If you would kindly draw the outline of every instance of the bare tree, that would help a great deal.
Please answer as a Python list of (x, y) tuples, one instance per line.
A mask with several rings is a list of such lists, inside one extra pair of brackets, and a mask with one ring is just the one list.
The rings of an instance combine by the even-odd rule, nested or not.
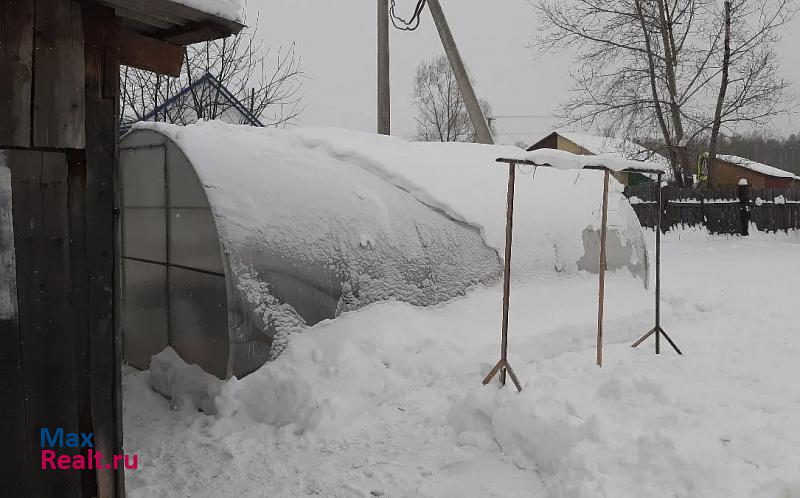
[[(266, 48), (255, 30), (245, 30), (237, 36), (188, 46), (180, 78), (172, 78), (128, 67), (121, 68), (121, 90), (120, 105), (123, 124), (141, 120), (166, 102), (171, 103), (157, 116), (152, 116), (152, 120), (188, 124), (199, 119), (221, 119), (240, 124), (248, 124), (244, 113), (225, 96), (226, 91), (242, 104), (243, 108), (267, 126), (282, 126), (295, 120), (304, 109), (299, 94), (304, 77), (300, 59), (295, 52), (295, 47), (272, 49)], [(191, 86), (191, 91), (182, 92)]]
[(731, 28), (732, 6), (731, 0), (724, 0), (724, 35), (721, 77), (709, 143), (708, 163), (712, 164), (717, 155), (719, 134), (722, 123), (722, 113), (725, 105), (725, 101), (730, 80), (731, 38)]
[[(442, 55), (429, 62), (422, 61), (418, 66), (414, 81), (414, 103), (417, 108), (417, 139), (421, 141), (464, 142), (477, 142), (477, 135), (460, 92), (455, 76), (445, 55)], [(491, 107), (487, 101), (480, 99), (480, 105), (485, 117), (491, 115)]]
[(658, 136), (665, 155), (670, 159), (677, 180), (682, 184), (684, 170), (680, 166), (687, 146), (716, 143), (722, 131), (735, 132), (738, 127), (766, 124), (775, 116), (791, 109), (795, 103), (788, 91), (788, 83), (779, 76), (775, 47), (781, 29), (795, 12), (794, 0), (728, 0), (719, 5), (719, 0), (571, 0), (531, 0), (544, 22), (535, 46), (542, 50), (574, 48), (577, 54), (572, 97), (562, 107), (567, 123), (609, 127), (632, 141)]

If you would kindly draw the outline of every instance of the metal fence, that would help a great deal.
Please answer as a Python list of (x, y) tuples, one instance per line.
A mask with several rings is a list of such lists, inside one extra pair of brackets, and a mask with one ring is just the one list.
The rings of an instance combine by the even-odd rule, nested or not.
[[(719, 188), (692, 188), (664, 187), (662, 201), (664, 205), (662, 229), (666, 231), (678, 227), (688, 227), (705, 226), (711, 234), (738, 234), (747, 235), (751, 222), (759, 231), (770, 232), (800, 230), (800, 189), (776, 189), (762, 188), (752, 189), (746, 185), (737, 187)], [(643, 227), (654, 228), (658, 211), (657, 192), (655, 184), (626, 187), (626, 194)]]

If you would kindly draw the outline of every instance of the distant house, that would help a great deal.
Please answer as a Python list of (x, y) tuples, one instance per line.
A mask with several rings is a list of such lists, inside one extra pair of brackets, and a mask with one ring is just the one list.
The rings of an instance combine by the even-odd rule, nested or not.
[[(212, 109), (216, 119), (231, 124), (239, 124), (260, 127), (264, 126), (257, 116), (216, 78), (210, 72), (188, 85), (179, 92), (145, 115), (138, 121), (146, 121), (167, 122), (175, 124), (194, 123), (201, 117), (197, 112), (195, 102), (200, 102), (204, 108)], [(136, 120), (123, 121), (121, 132), (126, 132)]]
[(762, 188), (788, 189), (800, 184), (800, 177), (790, 172), (745, 158), (732, 155), (718, 155), (709, 169), (711, 187), (736, 186), (742, 179), (746, 180), (751, 187)]
[[(610, 137), (605, 137), (571, 132), (555, 131), (529, 147), (527, 150), (535, 150), (545, 148), (557, 149), (581, 155), (592, 155), (605, 154), (616, 155), (625, 159), (647, 161), (664, 166), (666, 170), (670, 170), (668, 160), (660, 155), (631, 141)], [(643, 175), (635, 173), (619, 173), (614, 176), (625, 185), (637, 185), (651, 180)]]

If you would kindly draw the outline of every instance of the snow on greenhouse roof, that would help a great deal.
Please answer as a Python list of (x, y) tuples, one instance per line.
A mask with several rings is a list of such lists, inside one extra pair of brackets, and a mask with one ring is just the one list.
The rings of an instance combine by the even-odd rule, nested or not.
[(741, 167), (746, 169), (772, 177), (800, 179), (799, 177), (790, 172), (771, 166), (738, 156), (732, 155), (724, 155), (720, 154), (716, 158)]
[[(385, 194), (374, 195), (363, 192), (365, 171), (412, 195), (420, 202), (457, 220), (479, 228), (487, 244), (502, 254), (504, 249), (507, 169), (495, 161), (500, 156), (516, 157), (527, 153), (521, 147), (462, 143), (419, 143), (375, 134), (336, 129), (312, 128), (284, 130), (231, 125), (218, 122), (205, 122), (185, 127), (150, 122), (134, 124), (133, 130), (148, 129), (164, 134), (178, 145), (197, 170), (212, 202), (225, 208), (223, 221), (257, 233), (269, 231), (270, 217), (292, 215), (273, 198), (288, 195), (276, 186), (292, 184), (286, 175), (325, 175), (337, 184), (326, 188), (348, 188), (355, 196), (375, 198), (373, 209), (390, 214), (403, 207), (388, 201)], [(549, 167), (532, 174), (531, 168), (519, 166), (527, 175), (520, 175), (517, 183), (519, 219), (514, 243), (525, 250), (515, 261), (520, 276), (578, 271), (578, 262), (586, 252), (581, 232), (588, 228), (597, 230), (600, 224), (598, 207), (602, 197), (602, 173), (597, 171), (564, 172)], [(613, 181), (609, 224), (619, 232), (621, 240), (637, 247), (642, 239), (641, 229), (635, 214), (621, 193), (621, 184)], [(310, 196), (301, 209), (313, 214), (325, 201), (325, 186), (321, 184), (317, 199)], [(645, 261), (646, 256), (640, 253), (637, 262)]]

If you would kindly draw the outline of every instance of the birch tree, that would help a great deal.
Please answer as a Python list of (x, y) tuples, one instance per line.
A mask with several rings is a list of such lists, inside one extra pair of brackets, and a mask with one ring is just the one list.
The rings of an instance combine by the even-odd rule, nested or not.
[[(446, 56), (442, 55), (431, 61), (426, 61), (419, 64), (414, 80), (414, 104), (418, 110), (415, 118), (417, 125), (417, 140), (424, 141), (459, 142), (477, 142), (477, 135), (469, 115), (450, 64)], [(491, 106), (486, 100), (480, 99), (479, 102), (484, 116), (491, 116)]]

